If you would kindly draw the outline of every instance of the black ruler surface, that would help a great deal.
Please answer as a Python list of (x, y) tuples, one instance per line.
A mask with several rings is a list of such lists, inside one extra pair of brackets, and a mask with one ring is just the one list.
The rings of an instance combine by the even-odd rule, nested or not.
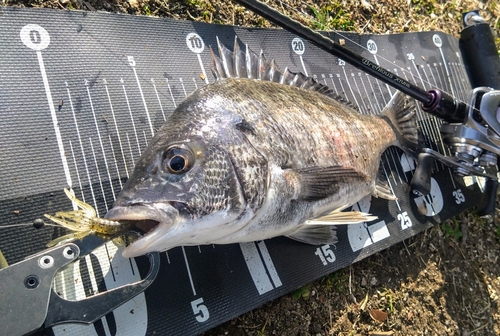
[[(51, 227), (35, 230), (30, 224), (45, 213), (72, 209), (62, 190), (70, 186), (79, 198), (96, 207), (101, 217), (109, 209), (147, 143), (180, 101), (192, 91), (212, 81), (209, 46), (216, 46), (216, 37), (232, 50), (235, 34), (255, 51), (263, 50), (268, 59), (276, 58), (278, 65), (313, 76), (358, 106), (362, 114), (378, 114), (395, 90), (284, 30), (245, 28), (116, 14), (0, 7), (0, 191), (0, 225), (28, 224), (24, 226), (0, 229), (0, 248), (9, 262), (14, 263), (40, 250), (63, 230)], [(50, 335), (187, 335), (200, 333), (314, 280), (414, 235), (431, 225), (485, 201), (482, 181), (474, 178), (459, 179), (439, 163), (435, 164), (431, 194), (425, 197), (416, 197), (408, 187), (416, 162), (393, 147), (383, 154), (384, 175), (399, 200), (389, 201), (367, 197), (352, 207), (379, 216), (374, 222), (338, 227), (338, 245), (310, 246), (281, 237), (269, 240), (242, 244), (175, 248), (162, 255), (161, 271), (153, 285), (144, 293), (90, 326), (67, 324), (40, 333)], [(426, 89), (441, 88), (466, 101), (470, 88), (456, 39), (439, 31), (390, 35), (331, 34), (335, 41), (344, 40), (346, 47)], [(121, 257), (121, 247), (110, 243), (59, 275), (54, 285), (57, 292), (68, 299), (81, 300), (91, 292), (101, 291), (137, 280), (148, 271), (146, 259), (127, 260)], [(439, 134), (440, 121), (419, 111), (419, 125), (431, 148), (447, 153)]]

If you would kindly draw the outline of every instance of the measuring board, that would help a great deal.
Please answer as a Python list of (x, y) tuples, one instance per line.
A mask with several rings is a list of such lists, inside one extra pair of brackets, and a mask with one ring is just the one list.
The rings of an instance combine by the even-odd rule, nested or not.
[[(284, 30), (246, 28), (116, 14), (0, 7), (0, 203), (1, 225), (26, 224), (18, 227), (0, 229), (0, 248), (10, 264), (45, 248), (47, 242), (64, 233), (62, 229), (47, 226), (37, 230), (31, 226), (32, 221), (47, 213), (71, 209), (71, 203), (63, 193), (63, 188), (72, 187), (77, 197), (94, 206), (102, 218), (110, 207), (152, 136), (178, 104), (191, 92), (213, 81), (209, 46), (216, 46), (216, 37), (231, 50), (236, 35), (254, 51), (263, 50), (268, 59), (274, 58), (281, 67), (313, 76), (359, 107), (361, 113), (378, 114), (395, 90)], [(383, 172), (398, 201), (390, 201), (366, 197), (352, 208), (373, 214), (379, 217), (374, 222), (338, 227), (339, 242), (335, 245), (311, 246), (282, 237), (244, 244), (179, 247), (162, 254), (160, 275), (148, 290), (92, 325), (64, 324), (38, 334), (46, 335), (188, 335), (200, 333), (323, 276), (388, 247), (468, 208), (486, 202), (481, 182), (473, 178), (455, 178), (449, 169), (435, 163), (430, 196), (418, 197), (408, 187), (416, 162), (394, 147), (383, 154)], [(427, 90), (437, 86), (466, 101), (471, 88), (459, 52), (457, 39), (438, 31), (389, 35), (330, 34), (333, 40), (345, 39), (345, 46)], [(55, 281), (55, 291), (67, 299), (76, 300), (144, 277), (149, 267), (146, 258), (125, 259), (120, 256), (122, 247), (109, 243), (64, 271)], [(438, 133), (441, 121), (418, 110), (419, 125), (429, 147), (448, 154)]]

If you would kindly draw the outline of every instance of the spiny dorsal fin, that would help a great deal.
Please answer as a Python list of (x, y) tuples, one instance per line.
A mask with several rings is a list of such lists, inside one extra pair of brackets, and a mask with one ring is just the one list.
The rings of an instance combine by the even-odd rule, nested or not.
[(358, 111), (357, 106), (348, 101), (343, 97), (335, 93), (332, 89), (325, 85), (318, 82), (311, 77), (309, 77), (300, 72), (296, 73), (291, 71), (286, 68), (282, 72), (274, 60), (267, 61), (261, 49), (259, 56), (254, 52), (245, 43), (245, 53), (240, 49), (237, 36), (235, 37), (234, 48), (232, 52), (223, 45), (217, 37), (217, 43), (219, 56), (215, 55), (211, 47), (210, 50), (213, 63), (212, 71), (216, 80), (221, 80), (225, 78), (247, 78), (274, 82), (286, 85), (298, 87), (309, 90), (316, 91), (334, 99)]

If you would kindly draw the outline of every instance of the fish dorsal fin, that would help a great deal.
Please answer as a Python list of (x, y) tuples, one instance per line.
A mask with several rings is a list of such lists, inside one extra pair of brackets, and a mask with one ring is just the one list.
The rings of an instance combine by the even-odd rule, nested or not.
[(244, 78), (275, 82), (285, 85), (293, 86), (318, 92), (336, 100), (358, 111), (358, 107), (341, 96), (337, 94), (329, 87), (316, 81), (314, 78), (307, 76), (300, 72), (297, 73), (290, 71), (287, 67), (283, 72), (278, 66), (274, 60), (267, 61), (262, 50), (258, 55), (245, 44), (245, 53), (239, 48), (238, 38), (235, 36), (234, 49), (232, 52), (224, 46), (217, 37), (217, 44), (219, 56), (215, 55), (211, 47), (210, 50), (213, 63), (212, 72), (217, 81), (227, 78)]

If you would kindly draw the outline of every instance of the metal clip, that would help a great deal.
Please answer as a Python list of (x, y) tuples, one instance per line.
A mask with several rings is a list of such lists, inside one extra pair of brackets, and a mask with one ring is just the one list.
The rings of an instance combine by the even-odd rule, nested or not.
[(52, 284), (54, 277), (59, 270), (79, 258), (83, 257), (110, 240), (109, 236), (105, 236), (94, 233), (90, 234), (82, 238), (63, 245), (47, 249), (22, 261), (0, 270), (0, 331), (0, 335), (23, 335), (28, 334), (42, 327), (48, 327), (67, 322), (90, 324), (142, 292), (152, 283), (158, 273), (160, 265), (160, 258), (158, 252), (147, 254), (150, 261), (150, 271), (143, 280), (116, 288), (79, 301), (68, 301), (57, 295), (52, 289)]

